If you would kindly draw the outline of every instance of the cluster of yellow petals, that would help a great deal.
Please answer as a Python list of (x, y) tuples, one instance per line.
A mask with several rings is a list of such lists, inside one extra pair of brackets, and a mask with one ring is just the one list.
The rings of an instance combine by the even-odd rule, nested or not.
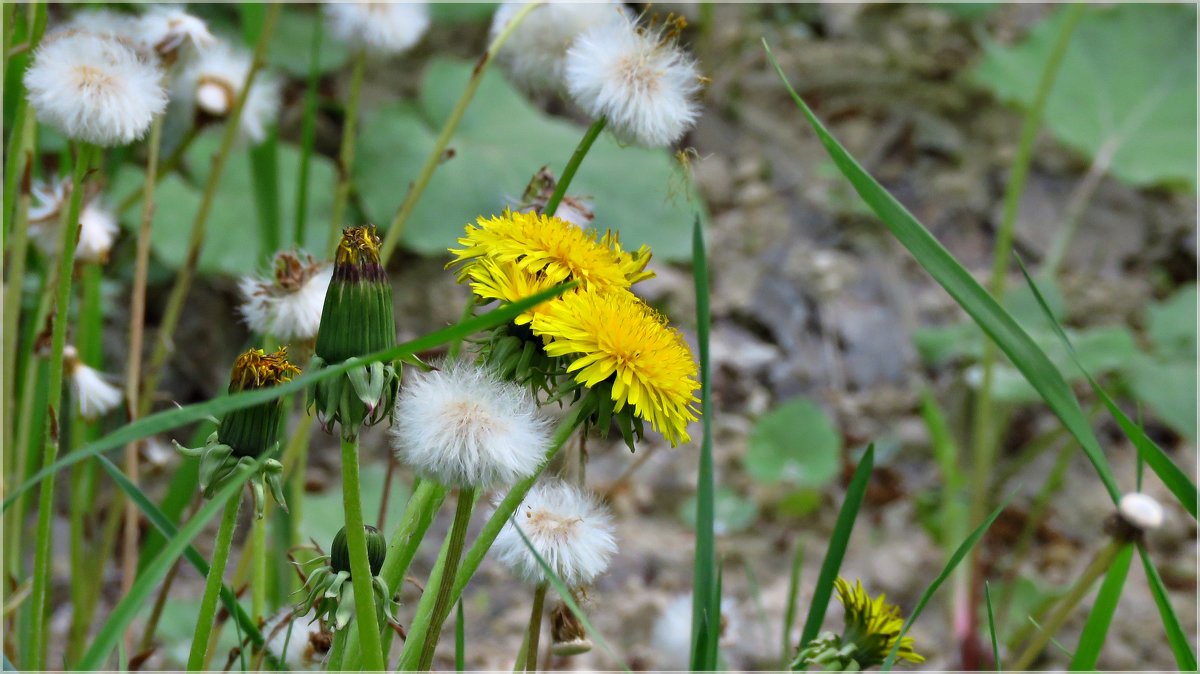
[(336, 253), (335, 260), (338, 266), (350, 265), (357, 266), (368, 263), (375, 264), (380, 264), (379, 250), (381, 241), (376, 232), (376, 228), (371, 225), (351, 227), (344, 229)]
[[(557, 285), (544, 275), (528, 273), (512, 262), (500, 262), (487, 257), (477, 259), (463, 270), (475, 295), (486, 300), (495, 300), (505, 303), (512, 303), (549, 289)], [(549, 302), (544, 302), (517, 316), (513, 321), (519, 325), (529, 324), (535, 315), (544, 311)]]
[(252, 348), (241, 355), (235, 362), (231, 375), (230, 392), (270, 387), (288, 381), (295, 375), (300, 374), (300, 369), (287, 360), (287, 347), (283, 346), (273, 353), (268, 354), (264, 350)]
[(546, 340), (545, 350), (549, 356), (575, 356), (568, 369), (579, 383), (592, 387), (611, 378), (614, 412), (620, 412), (627, 404), (632, 406), (636, 415), (649, 423), (674, 446), (690, 440), (686, 429), (689, 422), (696, 420), (697, 365), (688, 346), (678, 331), (669, 327), (663, 317), (630, 292), (589, 287), (566, 293), (559, 300), (545, 303), (545, 309), (533, 318), (532, 331)]
[(511, 263), (519, 270), (549, 283), (548, 287), (572, 280), (587, 288), (594, 286), (628, 289), (632, 283), (654, 276), (644, 269), (650, 258), (649, 248), (643, 247), (632, 254), (622, 250), (615, 236), (582, 229), (568, 222), (552, 216), (507, 211), (501, 215), (478, 219), (474, 225), (468, 225), (465, 236), (456, 240), (462, 248), (449, 250), (455, 256), (449, 266), (464, 264), (459, 277), (460, 282), (468, 279), (473, 261), (486, 258), (502, 263)]
[[(846, 636), (860, 645), (873, 644), (878, 649), (872, 654), (880, 663), (890, 653), (903, 626), (904, 621), (897, 606), (885, 603), (886, 595), (881, 594), (873, 600), (858, 580), (853, 587), (845, 579), (838, 577), (834, 583), (840, 600), (844, 607)], [(905, 636), (897, 650), (897, 658), (920, 664), (926, 658), (915, 652), (913, 639)]]

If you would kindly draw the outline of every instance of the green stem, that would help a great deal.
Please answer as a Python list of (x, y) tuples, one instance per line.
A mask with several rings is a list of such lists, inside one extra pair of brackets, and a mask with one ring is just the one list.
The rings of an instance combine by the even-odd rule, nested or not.
[(333, 637), (333, 642), (326, 666), (326, 670), (331, 672), (344, 670), (343, 663), (349, 640), (348, 641), (349, 630), (344, 629), (335, 631)]
[(385, 665), (381, 647), (380, 632), (373, 592), (372, 579), (367, 552), (363, 513), (361, 503), (359, 479), (358, 444), (357, 436), (343, 428), (341, 446), (343, 478), (343, 501), (345, 512), (345, 527), (351, 567), (351, 579), (355, 596), (356, 622), (360, 625), (359, 634), (365, 668), (370, 671), (382, 671)]
[(548, 587), (548, 583), (540, 583), (534, 591), (533, 601), (526, 639), (527, 646), (525, 660), (525, 671), (537, 671), (538, 653), (544, 603)]
[(212, 559), (209, 570), (187, 663), (187, 671), (199, 671), (207, 669), (209, 658), (208, 647), (214, 624), (218, 599), (228, 558), (242, 498), (242, 492), (238, 491), (226, 504), (218, 531)]
[(573, 180), (584, 158), (606, 125), (606, 117), (600, 117), (589, 126), (584, 135), (575, 149), (556, 185), (555, 189), (543, 210), (544, 214), (549, 216), (554, 215), (569, 186)]
[(266, 512), (262, 519), (254, 518), (252, 525), (251, 539), (252, 571), (251, 594), (251, 616), (257, 623), (261, 624), (265, 618), (265, 613), (267, 582), (266, 548)]
[(335, 249), (340, 239), (340, 233), (343, 227), (344, 212), (349, 197), (356, 144), (356, 133), (362, 85), (364, 79), (366, 59), (366, 50), (359, 50), (354, 58), (348, 97), (345, 109), (345, 115), (338, 161), (338, 181), (336, 187), (331, 219), (328, 246), (331, 250)]
[[(1006, 186), (1001, 224), (997, 232), (989, 290), (998, 301), (1002, 301), (1005, 289), (1007, 272), (1010, 261), (1016, 218), (1031, 163), (1034, 142), (1040, 127), (1046, 104), (1074, 29), (1086, 8), (1082, 3), (1070, 6), (1050, 56), (1044, 65), (1033, 100), (1024, 118), (1018, 147)], [(973, 527), (982, 522), (989, 510), (988, 499), (999, 435), (993, 418), (992, 387), (998, 350), (991, 340), (985, 340), (981, 359), (982, 381), (976, 395), (973, 411), (973, 443), (975, 450), (973, 459), (969, 519)], [(979, 547), (971, 551), (977, 578), (972, 587), (982, 587), (978, 579)], [(974, 624), (976, 613), (972, 610), (971, 615)]]
[(1092, 561), (1077, 580), (1016, 662), (1011, 670), (1018, 671), (1027, 670), (1061, 627), (1065, 623), (1071, 612), (1089, 591), (1094, 582), (1101, 576), (1105, 574), (1121, 549), (1126, 543), (1113, 539), (1095, 555)]
[[(12, 236), (8, 253), (9, 271), (4, 290), (3, 325), (3, 446), (11, 449), (14, 435), (14, 416), (16, 412), (16, 401), (15, 397), (19, 323), (28, 247), (28, 211), (30, 203), (30, 193), (23, 189), (17, 201)], [(8, 475), (13, 475), (12, 470), (15, 466), (15, 452), (9, 451)]]
[[(53, 321), (47, 392), (47, 433), (44, 442), (43, 467), (50, 466), (57, 458), (59, 443), (57, 424), (63, 392), (63, 358), (69, 313), (77, 234), (83, 187), (83, 179), (97, 152), (95, 146), (81, 142), (75, 162), (68, 213), (60, 232), (59, 263), (57, 273), (57, 296), (54, 306), (56, 317)], [(53, 494), (55, 479), (47, 479), (42, 482), (39, 501), (32, 603), (32, 630), (30, 642), (30, 669), (45, 669), (44, 650), (45, 644), (45, 611), (51, 571), (51, 523), (54, 506)]]
[(185, 260), (179, 269), (166, 306), (143, 389), (145, 394), (138, 409), (140, 416), (148, 413), (157, 391), (159, 381), (172, 344), (175, 330), (204, 244), (206, 224), (225, 165), (237, 139), (239, 123), (248, 94), (252, 87), (257, 73), (264, 66), (266, 50), (281, 10), (282, 4), (275, 3), (270, 6), (254, 54), (252, 64), (235, 104), (226, 121), (225, 132), (219, 149), (213, 159), (204, 193), (193, 223)]
[[(474, 508), (477, 492), (474, 487), (461, 487), (459, 493), (455, 516), (449, 535), (449, 542), (445, 562), (441, 565), (442, 577), (437, 586), (437, 592), (432, 613), (432, 622), (428, 628), (428, 636), (425, 640), (418, 669), (422, 671), (430, 671), (444, 621), (448, 618), (454, 599), (451, 598), (452, 588), (447, 579), (453, 578), (459, 564), (465, 544), (466, 533)], [(432, 588), (426, 587), (427, 592)]]
[[(3, 212), (0, 216), (7, 222), (13, 211), (17, 190), (17, 181), (25, 172), (20, 163), (33, 161), (31, 154), (33, 145), (25, 145), (24, 141), (31, 127), (36, 125), (24, 92), (23, 80), (19, 77), (16, 83), (10, 86), (16, 88), (17, 102), (13, 117), (14, 122), (9, 142), (6, 146), (10, 150), (4, 166), (5, 172), (3, 195)], [(29, 53), (31, 53), (39, 42), (47, 25), (47, 2), (33, 2), (28, 6), (29, 28)], [(8, 63), (7, 50), (4, 56), (6, 70)]]
[(308, 203), (309, 169), (311, 157), (314, 151), (317, 104), (320, 75), (320, 47), (322, 39), (323, 21), (313, 21), (313, 29), (310, 48), (310, 60), (305, 93), (302, 124), (300, 164), (298, 173), (297, 196), (293, 237), (293, 244), (298, 248), (303, 245)]
[(386, 265), (398, 243), (405, 226), (437, 167), (442, 163), (446, 148), (473, 98), (491, 62), (512, 33), (531, 11), (543, 3), (531, 2), (520, 9), (489, 45), (487, 50), (475, 67), (466, 87), (442, 128), (430, 153), (389, 226), (381, 246), (381, 261)]

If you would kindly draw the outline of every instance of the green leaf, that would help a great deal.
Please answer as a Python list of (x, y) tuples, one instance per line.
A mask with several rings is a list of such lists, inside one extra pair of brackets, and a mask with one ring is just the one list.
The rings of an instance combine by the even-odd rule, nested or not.
[[(254, 190), (248, 189), (253, 183), (251, 160), (242, 149), (227, 162), (207, 224), (206, 241), (198, 265), (200, 272), (240, 275), (267, 269), (274, 250), (266, 250), (257, 227), (258, 206)], [(190, 184), (174, 173), (164, 178), (156, 188), (156, 207), (152, 235), (152, 250), (159, 261), (173, 269), (178, 268), (186, 257), (193, 218), (201, 200), (200, 189), (192, 185), (202, 185), (207, 178), (212, 156), (220, 143), (219, 133), (207, 132), (198, 136), (186, 155), (194, 183)], [(328, 223), (332, 213), (332, 187), (335, 177), (333, 161), (314, 153), (310, 158), (310, 189), (303, 249), (319, 255), (328, 249)], [(279, 222), (293, 222), (301, 152), (292, 145), (279, 143), (277, 155)], [(124, 194), (136, 189), (142, 182), (143, 171), (127, 164), (119, 170), (113, 181), (113, 193)], [(123, 226), (135, 232), (140, 223), (141, 201), (122, 217)]]
[(433, 21), (439, 24), (447, 24), (489, 21), (496, 9), (499, 3), (493, 2), (436, 2), (430, 4), (430, 10)]
[[(1192, 514), (1193, 518), (1197, 518), (1197, 488), (1187, 475), (1149, 438), (1138, 424), (1133, 423), (1098, 384), (1078, 357), (1067, 335), (1053, 319), (1051, 323), (1078, 367), (1087, 378), (1096, 394), (1103, 401), (1126, 435), (1135, 446), (1142, 461), (1149, 465), (1185, 508)], [(1023, 263), (1018, 260), (1027, 283), (1037, 298), (1041, 300), (1037, 285), (1029, 274)], [(1189, 377), (1194, 376), (1194, 366), (1189, 372)], [(1193, 411), (1195, 397), (1193, 387)]]
[(817, 635), (823, 622), (834, 587), (834, 583), (838, 575), (861, 504), (864, 498), (874, 463), (874, 445), (870, 445), (856, 469), (848, 487), (845, 499), (838, 514), (814, 592), (799, 644), (801, 651)]
[[(1137, 3), (1090, 9), (1080, 21), (1062, 63), (1060, 75), (1046, 105), (1045, 122), (1056, 137), (1090, 157), (1112, 152), (1111, 173), (1136, 186), (1176, 181), (1196, 186), (1196, 13), (1192, 7)], [(1011, 48), (989, 42), (973, 77), (1001, 99), (1027, 106), (1035, 90), (1040, 71), (1052, 48), (1065, 12), (1060, 10), (1034, 28), (1022, 43)]]
[[(713, 496), (714, 513), (713, 528), (716, 535), (727, 535), (743, 531), (754, 522), (758, 514), (758, 508), (754, 502), (739, 495), (735, 490), (725, 487), (717, 487)], [(696, 523), (697, 498), (693, 496), (686, 500), (680, 508), (679, 513), (686, 525), (695, 529)]]
[(1162, 302), (1149, 306), (1146, 314), (1148, 335), (1154, 346), (1155, 353), (1166, 359), (1188, 359), (1195, 360), (1197, 348), (1197, 285), (1193, 283), (1180, 288), (1170, 297)]
[(1134, 395), (1148, 404), (1155, 415), (1181, 434), (1193, 440), (1197, 437), (1196, 414), (1197, 407), (1196, 370), (1196, 361), (1163, 361), (1139, 353), (1130, 360), (1123, 374)]
[(1175, 657), (1180, 672), (1197, 671), (1197, 663), (1195, 655), (1188, 642), (1187, 637), (1173, 608), (1162, 580), (1157, 570), (1150, 559), (1147, 551), (1144, 546), (1138, 544), (1138, 551), (1142, 561), (1145, 572), (1165, 629), (1168, 643)]
[(241, 497), (240, 492), (245, 482), (259, 469), (268, 457), (263, 456), (251, 468), (242, 470), (223, 487), (171, 539), (162, 551), (137, 579), (126, 595), (116, 605), (101, 628), (92, 644), (77, 665), (80, 670), (94, 670), (101, 669), (122, 635), (170, 568), (189, 546), (192, 541), (224, 506), (229, 499)]
[(1126, 544), (1114, 559), (1106, 574), (1092, 607), (1070, 665), (1070, 671), (1095, 671), (1098, 658), (1106, 639), (1107, 632), (1118, 604), (1129, 569), (1133, 551), (1133, 544)]
[(833, 138), (788, 82), (768, 47), (768, 55), (792, 97), (814, 129), (825, 148), (861, 196), (898, 240), (984, 331), (1020, 371), (1076, 439), (1091, 462), (1114, 503), (1120, 498), (1120, 491), (1100, 445), (1072, 390), (1046, 355), (1020, 326), (949, 252)]
[(823, 487), (837, 475), (840, 468), (842, 441), (841, 434), (818, 405), (806, 399), (796, 398), (783, 403), (758, 419), (751, 433), (744, 463), (747, 473), (759, 483), (770, 484), (782, 481), (798, 486), (809, 487)]
[(137, 440), (212, 416), (217, 416), (303, 390), (317, 381), (343, 374), (354, 367), (379, 361), (394, 361), (468, 335), (506, 323), (524, 311), (573, 287), (574, 283), (568, 283), (496, 309), (417, 339), (371, 354), (360, 359), (324, 368), (317, 372), (305, 374), (270, 389), (260, 389), (222, 396), (209, 401), (153, 414), (121, 427), (97, 441), (86, 444), (40, 470), (7, 495), (3, 503), (3, 510), (7, 510), (20, 495), (37, 485), (40, 481), (66, 467)]
[(984, 587), (984, 593), (988, 623), (987, 624), (992, 650), (994, 666), (997, 672), (1002, 671), (993, 607), (990, 590), (990, 586), (985, 580)]
[[(294, 77), (302, 78), (307, 76), (310, 63), (310, 49), (315, 23), (324, 20), (319, 6), (314, 6), (314, 11), (305, 11), (302, 5), (294, 5), (280, 15), (275, 28), (275, 32), (267, 49), (267, 64), (282, 69)], [(322, 42), (317, 63), (317, 70), (321, 73), (327, 73), (343, 68), (350, 60), (350, 51), (346, 44), (340, 40), (326, 39)]]
[[(452, 157), (437, 169), (401, 237), (405, 246), (423, 254), (441, 256), (478, 216), (496, 214), (521, 196), (529, 180), (543, 165), (561, 173), (563, 162), (583, 134), (585, 128), (541, 113), (492, 69), (488, 70), (451, 143)], [(690, 180), (683, 177), (675, 159), (666, 151), (620, 146), (606, 134), (596, 141), (571, 186), (571, 196), (588, 196), (595, 213), (594, 227), (620, 231), (623, 243), (634, 248), (647, 243), (661, 260), (688, 260), (691, 213), (704, 206)], [(427, 68), (419, 102), (386, 104), (365, 119), (353, 174), (369, 218), (376, 223), (389, 222), (433, 147), (437, 135), (469, 79), (473, 64), (435, 59)]]
[(979, 525), (963, 542), (950, 557), (940, 573), (925, 590), (914, 607), (896, 638), (890, 652), (881, 667), (881, 671), (889, 671), (894, 663), (901, 643), (911, 626), (920, 615), (924, 608), (946, 579), (950, 576), (954, 569), (979, 541), (987, 530), (1007, 505), (1009, 497), (1006, 497), (997, 507), (986, 520)]

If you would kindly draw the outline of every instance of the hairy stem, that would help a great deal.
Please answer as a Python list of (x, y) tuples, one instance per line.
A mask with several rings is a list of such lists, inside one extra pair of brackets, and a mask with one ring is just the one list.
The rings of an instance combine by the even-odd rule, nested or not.
[[(175, 169), (179, 166), (191, 144), (199, 135), (199, 128), (193, 125), (185, 133), (181, 140), (166, 158), (160, 162), (157, 159), (157, 152), (153, 155), (156, 168), (151, 172), (148, 168), (146, 180), (149, 180), (149, 176), (154, 175), (154, 186)], [(123, 214), (145, 197), (145, 186), (141, 189), (135, 190), (126, 195), (118, 204), (116, 211), (118, 215)], [(148, 157), (148, 166), (149, 168), (150, 157)]]
[(583, 160), (606, 125), (606, 118), (600, 117), (589, 127), (573, 152), (557, 183), (554, 191), (548, 201), (543, 211), (545, 215), (554, 215), (569, 186), (573, 180)]
[(436, 141), (421, 170), (391, 222), (382, 242), (380, 254), (382, 262), (386, 265), (398, 243), (405, 226), (437, 167), (441, 164), (446, 148), (463, 117), (491, 62), (514, 30), (541, 2), (531, 2), (518, 11), (500, 33), (493, 39), (475, 67), (466, 87), (442, 128)]
[(187, 663), (187, 671), (200, 671), (208, 668), (210, 635), (213, 629), (218, 599), (228, 558), (242, 498), (242, 492), (238, 491), (226, 504), (218, 531), (212, 559), (204, 590), (195, 630)]
[(349, 551), (356, 612), (356, 622), (359, 626), (359, 635), (365, 669), (372, 671), (382, 671), (385, 665), (383, 657), (371, 575), (367, 551), (359, 481), (358, 443), (356, 435), (343, 429), (341, 448), (343, 476), (343, 500), (345, 515), (346, 538)]

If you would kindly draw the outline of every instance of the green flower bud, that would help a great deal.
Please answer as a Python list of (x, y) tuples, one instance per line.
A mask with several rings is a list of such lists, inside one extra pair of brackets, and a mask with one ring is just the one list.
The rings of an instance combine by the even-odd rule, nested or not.
[[(184, 455), (200, 458), (199, 485), (205, 498), (210, 498), (244, 466), (253, 465), (263, 454), (274, 451), (278, 445), (278, 431), (283, 413), (283, 399), (277, 398), (260, 404), (232, 411), (218, 422), (218, 430), (209, 436), (205, 446), (198, 448), (177, 447)], [(269, 355), (261, 349), (250, 349), (239, 357), (233, 368), (229, 389), (230, 393), (273, 387), (289, 380), (301, 371), (288, 361), (285, 347)], [(257, 518), (263, 518), (265, 503), (265, 492), (268, 486), (277, 503), (286, 510), (282, 487), (282, 465), (276, 459), (267, 459), (248, 483), (255, 498)]]
[[(364, 525), (369, 565), (373, 577), (379, 574), (386, 556), (387, 548), (385, 536), (375, 527), (368, 525)], [(341, 527), (335, 536), (331, 545), (330, 560), (330, 566), (335, 573), (340, 572), (350, 573), (351, 567), (348, 545), (345, 527)]]
[[(379, 240), (372, 225), (345, 229), (337, 251), (332, 279), (327, 290), (312, 363), (314, 369), (349, 361), (395, 345), (395, 332), (391, 289), (379, 257)], [(343, 435), (353, 436), (364, 423), (372, 425), (388, 417), (393, 405), (399, 378), (392, 363), (373, 363), (348, 371), (345, 376), (323, 380), (310, 389), (309, 404), (315, 404), (324, 428), (330, 432), (334, 421), (341, 423)]]

